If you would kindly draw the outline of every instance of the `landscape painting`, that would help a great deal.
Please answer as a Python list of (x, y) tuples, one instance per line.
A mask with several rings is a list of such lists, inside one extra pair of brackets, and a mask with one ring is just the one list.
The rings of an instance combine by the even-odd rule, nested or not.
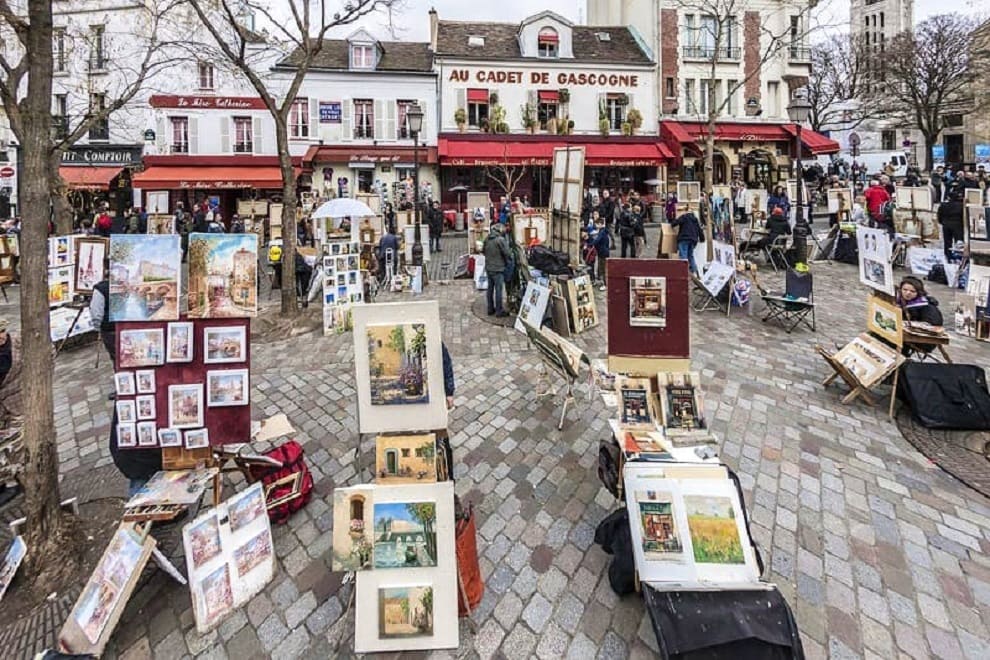
[(396, 484), (436, 482), (436, 445), (434, 433), (408, 436), (377, 436), (376, 441), (376, 471), (375, 475), (377, 484)]
[(649, 490), (635, 492), (635, 498), (639, 508), (642, 539), (642, 548), (645, 559), (656, 561), (682, 560), (684, 548), (674, 515), (673, 506), (673, 498), (670, 492)]
[(272, 557), (272, 547), (269, 529), (265, 529), (234, 551), (234, 559), (238, 576), (243, 578), (254, 569), (265, 562), (270, 562)]
[(201, 587), (202, 600), (201, 605), (203, 622), (208, 626), (222, 617), (233, 607), (233, 597), (229, 572), (227, 563), (223, 565), (202, 580)]
[(714, 564), (744, 564), (745, 560), (735, 517), (736, 513), (729, 497), (717, 496), (686, 495), (684, 501), (695, 561), (699, 563)]
[(246, 331), (245, 326), (235, 326), (233, 327), (208, 327), (204, 329), (204, 340), (205, 352), (204, 363), (210, 364), (217, 363), (234, 363), (246, 361), (247, 352)]
[(248, 369), (235, 369), (233, 370), (215, 370), (207, 371), (207, 382), (206, 386), (207, 398), (208, 407), (240, 406), (249, 405)]
[(137, 235), (115, 234), (110, 238), (110, 269), (109, 280), (111, 321), (154, 321), (177, 320), (179, 316), (179, 283), (182, 253), (179, 235)]
[(426, 325), (420, 323), (371, 325), (367, 327), (371, 400), (372, 406), (393, 405), (424, 404), (430, 402), (426, 350)]
[(195, 522), (185, 528), (184, 533), (187, 537), (191, 555), (192, 568), (197, 570), (210, 560), (221, 553), (221, 543), (218, 520), (215, 514), (206, 517), (199, 522)]
[(153, 366), (158, 366), (164, 364), (164, 332), (160, 327), (151, 329), (129, 330), (120, 330), (119, 337), (118, 368), (131, 368)]
[(333, 508), (332, 571), (353, 571), (370, 569), (372, 554), (372, 522), (373, 504), (371, 488), (336, 488), (333, 494)]
[(434, 502), (395, 502), (379, 503), (375, 502), (374, 507), (374, 569), (422, 567), (437, 566), (436, 519), (436, 506)]
[(188, 250), (189, 284), (189, 318), (223, 318), (252, 317), (257, 314), (257, 282), (258, 242), (256, 234), (216, 234), (194, 233), (189, 236)]
[(432, 636), (434, 620), (433, 605), (433, 589), (429, 586), (420, 586), (416, 587), (380, 588), (378, 602), (379, 638), (385, 639)]

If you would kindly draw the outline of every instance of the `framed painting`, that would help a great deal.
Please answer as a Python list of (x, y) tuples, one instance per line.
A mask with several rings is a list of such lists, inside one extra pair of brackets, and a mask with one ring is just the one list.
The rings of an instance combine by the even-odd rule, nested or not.
[(830, 188), (826, 190), (827, 206), (828, 213), (836, 215), (843, 216), (851, 211), (855, 197), (852, 188)]
[(188, 258), (189, 276), (189, 318), (227, 318), (252, 317), (257, 315), (257, 287), (258, 239), (255, 234), (218, 234), (194, 233), (189, 236)]
[(197, 428), (203, 426), (204, 411), (203, 390), (203, 384), (178, 384), (169, 386), (168, 393), (169, 426), (173, 428)]
[(167, 325), (167, 345), (166, 362), (171, 363), (193, 362), (194, 336), (193, 332), (194, 324), (190, 322), (174, 322)]
[(182, 436), (180, 430), (171, 428), (163, 428), (158, 430), (159, 447), (178, 447), (182, 446)]
[(207, 371), (206, 380), (207, 406), (212, 407), (235, 406), (245, 406), (249, 404), (249, 369), (234, 369), (232, 370), (213, 370)]
[(134, 399), (129, 399), (127, 400), (119, 400), (115, 401), (115, 404), (117, 416), (117, 422), (121, 424), (129, 423), (133, 423), (137, 421), (137, 417), (135, 401)]
[(110, 320), (115, 322), (122, 321), (159, 321), (178, 320), (182, 253), (179, 235), (151, 235), (113, 234), (110, 239), (110, 272), (109, 276), (110, 294)]
[(629, 326), (666, 327), (666, 278), (660, 277), (629, 277)]
[(130, 368), (156, 366), (164, 364), (165, 347), (164, 342), (164, 331), (160, 328), (151, 328), (147, 329), (140, 329), (118, 330), (117, 367), (122, 368)]
[(204, 364), (233, 363), (244, 362), (247, 358), (247, 347), (246, 328), (242, 326), (224, 326), (220, 327), (204, 327)]
[(75, 289), (78, 293), (91, 294), (96, 284), (103, 280), (107, 274), (105, 263), (108, 254), (109, 242), (106, 238), (90, 236), (80, 236), (75, 239)]
[(196, 449), (205, 448), (210, 446), (209, 437), (209, 433), (207, 428), (200, 428), (202, 429), (189, 430), (184, 432), (185, 447), (188, 449)]
[(903, 345), (903, 312), (897, 305), (875, 296), (870, 296), (867, 300), (867, 331), (899, 348)]
[(144, 422), (138, 422), (136, 426), (138, 443), (138, 447), (153, 447), (157, 446), (158, 437), (157, 436), (157, 428), (154, 421), (146, 421)]
[(443, 385), (439, 308), (437, 300), (420, 302), (359, 305), (352, 308), (360, 433), (383, 433), (421, 430), (425, 431), (446, 428), (447, 414)]
[(376, 454), (375, 477), (376, 483), (384, 485), (410, 483), (424, 483), (435, 482), (437, 478), (437, 468), (436, 435), (431, 433), (419, 435), (379, 435), (376, 439)]
[(156, 386), (155, 369), (148, 369), (135, 371), (137, 394), (154, 394), (156, 390)]
[(132, 448), (137, 446), (137, 431), (135, 422), (117, 423), (117, 445), (121, 448)]
[[(156, 397), (153, 395), (139, 395), (132, 403), (136, 403), (136, 419), (141, 421), (148, 420), (153, 420), (157, 418), (156, 409)], [(117, 402), (120, 403), (129, 403), (127, 402)], [(131, 421), (129, 420), (120, 420), (123, 421)]]
[(862, 227), (857, 227), (856, 236), (859, 253), (859, 259), (860, 281), (871, 288), (893, 296), (895, 286), (893, 279), (890, 238), (885, 230)]

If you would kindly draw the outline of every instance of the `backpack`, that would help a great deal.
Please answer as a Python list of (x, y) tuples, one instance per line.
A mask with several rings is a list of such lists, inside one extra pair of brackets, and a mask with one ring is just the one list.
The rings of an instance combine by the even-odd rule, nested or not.
[(947, 275), (944, 266), (940, 262), (932, 265), (926, 278), (927, 280), (945, 285), (948, 285)]
[(530, 266), (546, 274), (571, 274), (571, 269), (569, 265), (569, 261), (570, 257), (566, 253), (554, 250), (543, 245), (537, 245), (529, 249), (528, 258), (528, 262)]
[(97, 217), (96, 224), (96, 228), (102, 231), (109, 232), (112, 227), (112, 220), (108, 214), (102, 213)]
[[(269, 518), (273, 524), (284, 524), (292, 514), (305, 506), (312, 496), (313, 478), (304, 460), (304, 451), (297, 441), (290, 440), (264, 454), (281, 463), (282, 467), (264, 466), (251, 466), (250, 471), (252, 479), (261, 481), (265, 487)], [(271, 504), (289, 495), (293, 490), (293, 480), (288, 478), (299, 473), (299, 495), (271, 508)], [(287, 480), (276, 486), (271, 486), (283, 479)]]

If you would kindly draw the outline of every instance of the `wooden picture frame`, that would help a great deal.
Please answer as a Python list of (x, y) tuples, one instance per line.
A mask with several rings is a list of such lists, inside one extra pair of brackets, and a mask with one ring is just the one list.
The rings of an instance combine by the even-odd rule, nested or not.
[(898, 348), (903, 347), (903, 332), (904, 328), (903, 313), (899, 306), (872, 294), (867, 300), (867, 330), (874, 335), (890, 343)]
[(74, 283), (75, 292), (90, 295), (95, 285), (107, 277), (107, 271), (105, 267), (105, 262), (109, 252), (109, 239), (95, 236), (76, 237), (74, 262), (75, 264)]

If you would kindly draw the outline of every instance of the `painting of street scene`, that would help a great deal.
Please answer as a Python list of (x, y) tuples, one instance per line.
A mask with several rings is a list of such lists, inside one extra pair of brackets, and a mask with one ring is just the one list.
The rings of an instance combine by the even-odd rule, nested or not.
[(181, 256), (180, 237), (176, 235), (134, 235), (114, 234), (110, 241), (110, 321), (125, 321), (177, 320), (179, 316), (178, 294), (181, 269)]
[(436, 506), (434, 502), (399, 502), (379, 503), (375, 502), (374, 507), (374, 569), (393, 568), (428, 567), (437, 565), (436, 529)]
[(392, 484), (436, 482), (436, 449), (435, 436), (431, 434), (409, 436), (377, 436), (376, 441), (376, 484)]
[(372, 490), (368, 488), (339, 488), (334, 490), (333, 501), (332, 571), (353, 571), (370, 569), (372, 554), (371, 532), (372, 528)]
[(221, 550), (221, 542), (218, 521), (216, 515), (210, 515), (199, 522), (191, 525), (183, 531), (187, 536), (191, 556), (192, 568), (196, 569), (200, 568), (208, 561), (219, 554)]
[(270, 562), (272, 557), (272, 549), (269, 529), (266, 529), (235, 550), (234, 557), (238, 576), (243, 578), (255, 568), (265, 562)]
[(367, 327), (371, 405), (396, 405), (425, 404), (430, 402), (426, 350), (426, 324), (375, 324)]
[(121, 330), (119, 334), (119, 343), (118, 364), (119, 368), (131, 368), (153, 366), (158, 366), (164, 364), (165, 345), (164, 340), (164, 331), (160, 328), (146, 329)]
[(695, 561), (699, 563), (726, 564), (741, 564), (745, 562), (734, 511), (730, 498), (719, 496), (692, 496), (684, 496), (689, 531), (692, 543)]
[(190, 235), (188, 252), (189, 268), (189, 316), (193, 318), (221, 318), (252, 317), (257, 314), (257, 236), (253, 234), (210, 234), (198, 233)]
[(203, 579), (201, 587), (202, 593), (202, 612), (205, 625), (209, 625), (216, 621), (233, 608), (233, 597), (227, 563), (223, 564), (215, 571)]
[(642, 538), (642, 549), (646, 560), (682, 560), (683, 546), (677, 528), (673, 510), (672, 493), (663, 491), (638, 491), (635, 495), (639, 509)]
[(429, 585), (419, 587), (379, 588), (379, 635), (380, 639), (433, 636), (433, 589)]

